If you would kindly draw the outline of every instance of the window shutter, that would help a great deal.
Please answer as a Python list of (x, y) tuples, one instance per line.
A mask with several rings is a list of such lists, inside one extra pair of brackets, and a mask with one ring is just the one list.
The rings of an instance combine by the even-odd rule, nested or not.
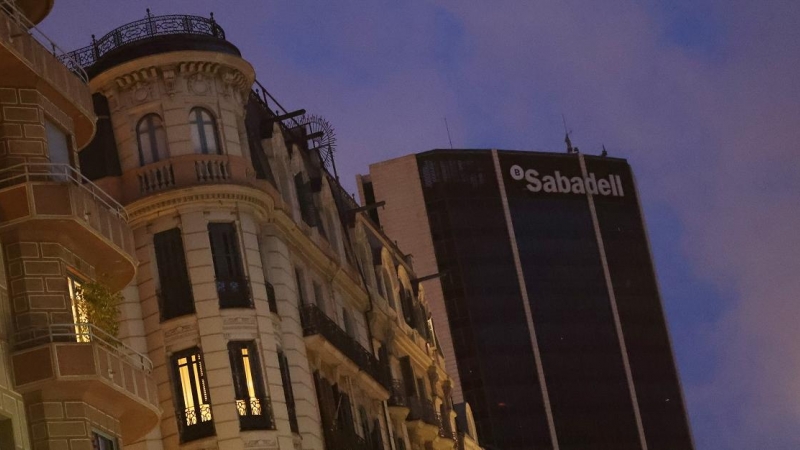
[(180, 229), (174, 228), (154, 235), (154, 245), (160, 285), (159, 305), (162, 321), (183, 315), (195, 313), (194, 302), (186, 264), (184, 249)]
[(416, 378), (414, 374), (410, 359), (411, 358), (407, 356), (400, 359), (401, 368), (405, 390), (406, 395), (410, 397), (416, 396)]

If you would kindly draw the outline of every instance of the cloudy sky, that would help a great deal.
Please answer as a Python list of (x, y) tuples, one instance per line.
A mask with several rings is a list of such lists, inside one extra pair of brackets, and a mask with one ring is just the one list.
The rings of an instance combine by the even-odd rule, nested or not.
[(58, 0), (51, 16), (41, 26), (63, 48), (77, 48), (114, 27), (143, 17), (148, 6), (157, 14), (214, 14), (217, 20), (255, 68), (262, 83), (288, 108), (303, 108), (326, 117), (338, 130), (338, 170), (352, 192), (354, 174), (365, 172), (370, 162), (449, 145), (443, 119), (448, 120), (454, 146), (559, 151), (563, 148), (562, 113), (566, 116), (574, 142), (585, 153), (598, 153), (603, 143), (612, 155), (628, 158), (637, 173), (672, 335), (698, 450), (800, 449), (800, 205), (800, 2), (789, 0), (647, 0), (427, 1), (423, 0), (367, 1), (146, 1)]

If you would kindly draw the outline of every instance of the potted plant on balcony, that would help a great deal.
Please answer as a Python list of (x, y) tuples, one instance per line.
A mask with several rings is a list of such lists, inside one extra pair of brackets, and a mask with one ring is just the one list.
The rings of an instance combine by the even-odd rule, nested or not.
[(103, 331), (116, 338), (119, 328), (118, 315), (119, 317), (119, 305), (124, 300), (122, 293), (112, 291), (107, 284), (100, 279), (83, 283), (79, 288), (80, 295), (85, 302), (90, 323)]

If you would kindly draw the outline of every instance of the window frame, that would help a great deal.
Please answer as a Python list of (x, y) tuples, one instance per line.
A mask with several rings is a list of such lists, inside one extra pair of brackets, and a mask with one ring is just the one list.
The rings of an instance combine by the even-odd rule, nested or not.
[[(219, 137), (219, 130), (216, 118), (210, 110), (201, 106), (194, 106), (189, 113), (190, 138), (193, 148), (193, 153), (207, 155), (223, 155), (221, 144)], [(210, 124), (213, 137), (208, 138), (206, 126)], [(213, 142), (215, 148), (213, 153), (209, 143)], [(209, 120), (205, 122), (204, 113)]]
[[(176, 227), (153, 234), (153, 250), (155, 255), (156, 271), (158, 277), (159, 287), (157, 293), (160, 318), (161, 322), (196, 313), (191, 280), (189, 275), (182, 230)], [(173, 296), (178, 298), (181, 303), (179, 308), (172, 306), (168, 308), (166, 304), (174, 304)], [(164, 259), (168, 250), (173, 250), (172, 261), (168, 261)], [(165, 246), (170, 243), (177, 246), (173, 249), (169, 249)], [(180, 274), (176, 273), (180, 268), (181, 263), (183, 269)], [(177, 234), (177, 239), (173, 236), (168, 235), (168, 233)], [(175, 239), (170, 242), (169, 239)], [(180, 249), (177, 248), (179, 243)]]
[[(158, 162), (169, 157), (166, 131), (166, 127), (162, 117), (154, 111), (143, 116), (136, 124), (136, 132), (138, 151), (140, 166), (144, 166)], [(148, 137), (150, 156), (150, 161), (146, 163), (145, 153), (142, 144), (142, 137), (145, 133)], [(163, 132), (163, 142), (159, 142), (157, 132), (160, 128)], [(146, 133), (142, 129), (143, 124), (147, 125)], [(158, 120), (157, 124), (150, 119), (154, 118)], [(158, 146), (163, 143), (163, 149)], [(164, 155), (161, 154), (163, 150)]]
[[(170, 366), (172, 374), (173, 396), (173, 402), (176, 409), (176, 417), (181, 443), (184, 443), (216, 435), (213, 416), (213, 411), (203, 358), (201, 349), (196, 346), (173, 353), (170, 358)], [(194, 404), (199, 405), (200, 415), (194, 417), (195, 423), (189, 423), (190, 419), (187, 413), (186, 398), (187, 394), (191, 395), (192, 404), (191, 408), (197, 408)], [(187, 369), (185, 378), (181, 372), (182, 365), (180, 360), (185, 358)], [(203, 420), (203, 406), (207, 407), (208, 419)], [(184, 379), (188, 380), (190, 386), (184, 386)], [(196, 361), (190, 361), (190, 357), (196, 357)], [(200, 398), (195, 398), (196, 394)]]
[(258, 348), (255, 341), (229, 341), (228, 349), (231, 367), (236, 406), (240, 424), (240, 430), (275, 430), (274, 416), (272, 412), (270, 396), (268, 394)]
[[(93, 450), (119, 450), (119, 443), (118, 438), (105, 433), (101, 432), (96, 429), (91, 429), (91, 438), (92, 446)], [(111, 444), (111, 448), (102, 448), (98, 441), (102, 439)]]
[(76, 342), (83, 343), (87, 343), (91, 341), (91, 332), (88, 305), (80, 290), (86, 282), (83, 278), (71, 271), (67, 271), (66, 275), (72, 315)]
[(253, 308), (254, 306), (242, 253), (239, 232), (236, 222), (209, 222), (207, 226), (212, 256), (212, 260), (215, 276), (215, 283), (221, 309), (236, 308)]

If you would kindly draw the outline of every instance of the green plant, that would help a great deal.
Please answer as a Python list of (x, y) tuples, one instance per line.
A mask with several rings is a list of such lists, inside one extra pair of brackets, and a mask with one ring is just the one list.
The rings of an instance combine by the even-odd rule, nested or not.
[(87, 310), (90, 323), (101, 329), (110, 335), (116, 338), (119, 328), (118, 318), (119, 314), (119, 306), (123, 299), (121, 292), (114, 292), (108, 286), (100, 280), (86, 282), (79, 288), (79, 294), (86, 303)]

